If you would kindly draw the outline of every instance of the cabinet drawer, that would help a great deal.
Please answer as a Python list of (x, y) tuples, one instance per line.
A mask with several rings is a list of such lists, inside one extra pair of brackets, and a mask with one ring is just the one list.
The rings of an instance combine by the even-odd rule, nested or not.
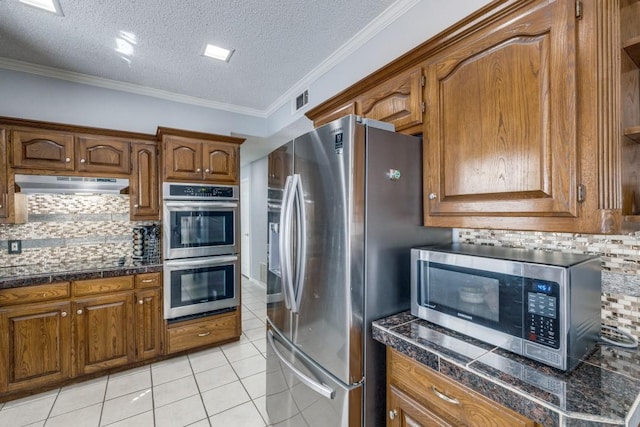
[(69, 297), (70, 293), (69, 286), (69, 282), (62, 282), (60, 283), (20, 287), (18, 288), (4, 289), (0, 291), (0, 307), (12, 305), (36, 302), (42, 303), (51, 300), (65, 298)]
[(426, 367), (393, 350), (387, 352), (390, 384), (406, 392), (440, 418), (453, 423), (461, 423), (465, 425), (485, 425), (510, 427), (515, 426), (534, 426), (533, 422), (525, 417), (486, 398), (481, 395)]
[(139, 274), (135, 276), (135, 287), (139, 289), (139, 288), (143, 288), (156, 287), (161, 286), (162, 282), (161, 272), (157, 272), (155, 273), (151, 273)]
[(168, 331), (168, 353), (173, 353), (238, 337), (240, 334), (237, 312), (227, 314), (177, 323), (169, 326)]
[(133, 289), (134, 285), (134, 276), (124, 276), (118, 277), (75, 281), (73, 283), (73, 290), (74, 296), (83, 296), (92, 295), (110, 292), (114, 292)]

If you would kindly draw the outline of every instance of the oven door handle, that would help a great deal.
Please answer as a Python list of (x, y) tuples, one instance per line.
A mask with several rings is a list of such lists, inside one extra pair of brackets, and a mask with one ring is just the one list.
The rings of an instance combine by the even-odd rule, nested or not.
[(209, 265), (216, 265), (234, 262), (238, 260), (238, 256), (217, 256), (213, 257), (189, 259), (172, 260), (164, 261), (164, 265), (167, 267), (200, 266)]
[(291, 227), (291, 211), (293, 208), (293, 194), (292, 190), (293, 176), (287, 176), (284, 189), (282, 208), (280, 216), (279, 250), (280, 254), (280, 264), (281, 278), (286, 308), (290, 310), (292, 305), (293, 297), (292, 291), (291, 266), (291, 243), (290, 239)]
[(231, 202), (206, 202), (184, 201), (164, 201), (164, 206), (170, 208), (237, 208), (239, 204)]

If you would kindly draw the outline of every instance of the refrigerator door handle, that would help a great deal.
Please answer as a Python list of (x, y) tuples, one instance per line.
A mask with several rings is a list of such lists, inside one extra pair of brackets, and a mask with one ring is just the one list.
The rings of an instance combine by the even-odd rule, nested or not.
[(268, 334), (268, 341), (274, 353), (283, 364), (304, 384), (319, 394), (328, 399), (334, 399), (336, 391), (323, 384), (318, 383), (296, 368), (292, 363), (285, 359), (283, 355), (278, 351), (275, 345), (273, 332), (269, 329)]
[(293, 312), (299, 313), (305, 280), (304, 281), (306, 262), (306, 245), (307, 241), (306, 228), (306, 217), (304, 192), (300, 175), (296, 174), (293, 181), (293, 192), (296, 200), (295, 207), (296, 205), (297, 229), (297, 237), (296, 272), (294, 288), (294, 294), (292, 298)]
[(290, 229), (291, 231), (290, 220), (291, 210), (293, 206), (293, 199), (292, 186), (293, 176), (287, 176), (283, 193), (282, 205), (279, 228), (280, 228), (279, 239), (280, 265), (281, 277), (286, 309), (291, 309), (292, 301), (292, 296), (289, 291), (291, 284), (291, 264)]

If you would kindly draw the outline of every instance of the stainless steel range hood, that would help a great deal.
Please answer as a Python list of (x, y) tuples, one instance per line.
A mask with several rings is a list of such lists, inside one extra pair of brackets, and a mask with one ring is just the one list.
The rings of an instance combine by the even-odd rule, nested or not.
[(129, 186), (129, 180), (120, 178), (88, 177), (68, 176), (31, 175), (15, 174), (15, 183), (20, 187), (22, 193), (29, 194), (43, 193), (50, 194), (120, 194), (123, 189)]

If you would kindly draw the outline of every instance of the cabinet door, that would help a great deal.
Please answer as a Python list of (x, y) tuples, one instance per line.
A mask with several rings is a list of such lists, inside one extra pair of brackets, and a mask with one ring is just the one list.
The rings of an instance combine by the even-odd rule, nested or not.
[(180, 138), (166, 137), (164, 141), (164, 174), (165, 178), (196, 181), (201, 180), (203, 176), (202, 169), (202, 147), (203, 143), (200, 141), (188, 141)]
[(164, 335), (164, 323), (162, 309), (162, 297), (160, 288), (148, 288), (150, 289), (139, 290), (135, 292), (136, 300), (136, 346), (137, 360), (143, 360), (152, 358), (161, 355), (163, 350), (162, 339)]
[(156, 144), (132, 143), (133, 168), (130, 180), (130, 214), (131, 220), (139, 220), (146, 219), (148, 220), (159, 219), (159, 203), (158, 164), (157, 149)]
[(208, 142), (203, 145), (204, 153), (204, 179), (213, 182), (229, 184), (238, 184), (237, 164), (239, 159), (237, 155), (238, 151), (237, 145), (213, 142)]
[(3, 332), (0, 337), (0, 391), (32, 390), (38, 387), (69, 378), (71, 363), (71, 329), (70, 302), (63, 302), (35, 305), (20, 305), (5, 309), (0, 312), (0, 328)]
[(465, 217), (482, 216), (543, 216), (576, 217), (577, 208), (576, 75), (576, 28), (573, 2), (544, 2), (535, 4), (517, 16), (508, 16), (491, 27), (471, 35), (448, 48), (427, 66), (426, 75), (425, 179), (425, 225), (496, 227), (495, 219), (488, 218), (482, 223), (465, 222)]
[(387, 421), (387, 426), (392, 427), (430, 427), (432, 426), (445, 427), (452, 425), (441, 419), (426, 408), (395, 387), (391, 386), (388, 390)]
[(74, 138), (72, 134), (59, 133), (35, 130), (13, 130), (11, 133), (11, 139), (13, 158), (13, 168), (20, 168), (70, 171), (74, 170)]
[(423, 123), (423, 80), (422, 69), (419, 67), (392, 79), (371, 90), (358, 99), (359, 112), (362, 117), (393, 123), (397, 132)]
[(74, 304), (74, 315), (76, 323), (77, 339), (77, 375), (92, 373), (114, 367), (128, 364), (135, 360), (135, 341), (133, 315), (133, 292), (126, 292), (113, 295), (110, 294), (78, 300)]
[(268, 161), (268, 186), (271, 188), (277, 188), (282, 189), (284, 186), (288, 170), (287, 165), (287, 153), (285, 148), (283, 147), (269, 154)]
[(128, 141), (111, 140), (102, 138), (80, 137), (77, 139), (76, 148), (77, 170), (83, 172), (100, 172), (120, 174), (130, 174), (130, 145)]
[(0, 129), (0, 219), (7, 218), (9, 213), (8, 204), (9, 199), (8, 188), (8, 167), (7, 156), (6, 133), (6, 129)]

